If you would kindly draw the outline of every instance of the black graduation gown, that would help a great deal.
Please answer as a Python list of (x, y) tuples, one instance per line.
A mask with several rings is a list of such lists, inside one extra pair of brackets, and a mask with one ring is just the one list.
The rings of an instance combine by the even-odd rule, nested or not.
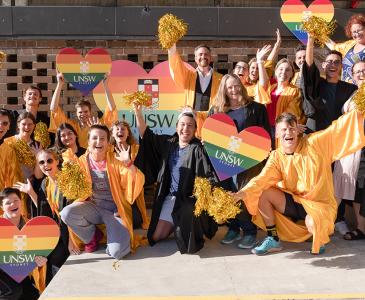
[[(66, 224), (53, 212), (47, 200), (46, 183), (47, 178), (44, 178), (38, 191), (38, 199), (37, 216), (46, 216), (51, 218), (57, 222), (60, 228), (60, 238), (56, 247), (48, 256), (46, 282), (48, 284), (52, 278), (52, 265), (53, 265), (59, 268), (64, 264), (70, 254), (68, 249), (69, 235), (68, 228)], [(60, 191), (58, 207), (59, 205), (59, 212), (69, 203)]]
[(325, 129), (335, 120), (342, 115), (342, 108), (344, 104), (356, 90), (358, 86), (342, 81), (338, 81), (336, 89), (335, 102), (336, 100), (336, 106), (334, 118), (331, 115), (326, 104), (326, 100), (322, 96), (323, 89), (327, 83), (325, 79), (321, 77), (318, 69), (314, 63), (310, 67), (304, 62), (302, 69), (301, 84), (301, 88), (303, 95), (303, 109), (304, 113), (307, 118), (307, 126), (310, 130), (315, 131)]
[[(182, 171), (172, 215), (175, 227), (175, 238), (178, 248), (181, 253), (194, 253), (200, 250), (204, 245), (204, 235), (210, 239), (214, 236), (218, 228), (214, 220), (205, 213), (198, 217), (194, 217), (194, 212), (196, 199), (192, 196), (193, 192), (195, 176), (209, 178), (212, 183), (217, 181), (213, 169), (202, 145), (198, 139), (194, 138), (188, 146), (188, 153), (185, 160), (182, 165)], [(146, 161), (150, 161), (150, 158), (157, 159), (156, 164), (161, 166), (157, 177), (157, 186), (154, 200), (151, 220), (147, 235), (149, 242), (152, 247), (155, 243), (152, 239), (152, 237), (157, 225), (165, 197), (169, 194), (170, 184), (170, 172), (168, 162), (170, 153), (179, 147), (177, 134), (170, 136), (154, 134), (148, 127), (141, 142), (145, 150), (144, 156)]]

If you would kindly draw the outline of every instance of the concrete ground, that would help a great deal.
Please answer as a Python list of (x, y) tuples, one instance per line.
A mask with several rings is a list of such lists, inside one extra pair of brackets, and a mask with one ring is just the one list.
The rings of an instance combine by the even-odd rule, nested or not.
[[(196, 255), (180, 255), (173, 239), (160, 243), (153, 247), (141, 247), (134, 255), (130, 255), (117, 263), (101, 251), (96, 253), (71, 256), (47, 288), (40, 299), (45, 300), (97, 299), (102, 300), (123, 299), (140, 300), (209, 299), (216, 300), (263, 299), (365, 299), (365, 240), (357, 241), (346, 241), (335, 234), (324, 255), (316, 256), (309, 254), (310, 243), (283, 243), (285, 248), (282, 252), (264, 256), (252, 255), (249, 250), (239, 250), (235, 244), (222, 246), (219, 242), (227, 229), (222, 226), (214, 239), (207, 242), (205, 247)], [(260, 232), (261, 238), (264, 232)]]

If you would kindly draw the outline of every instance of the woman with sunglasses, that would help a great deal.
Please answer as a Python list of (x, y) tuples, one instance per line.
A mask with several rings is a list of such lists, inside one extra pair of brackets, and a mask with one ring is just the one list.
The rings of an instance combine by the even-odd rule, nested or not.
[[(111, 132), (111, 143), (114, 147), (115, 156), (118, 160), (122, 160), (120, 155), (121, 151), (128, 151), (131, 161), (136, 162), (137, 156), (139, 161), (141, 159), (138, 156), (139, 151), (139, 146), (136, 142), (134, 138), (128, 122), (124, 120), (120, 121), (118, 120), (112, 125)], [(147, 214), (145, 201), (144, 196), (144, 190), (142, 190), (140, 194), (137, 198), (132, 206), (133, 220), (133, 228), (139, 228), (148, 229), (149, 223), (149, 218)], [(145, 182), (145, 185), (153, 184), (153, 182)]]
[(74, 154), (78, 157), (79, 157), (85, 153), (86, 149), (79, 146), (78, 137), (76, 130), (73, 127), (73, 126), (68, 123), (62, 123), (58, 128), (56, 134), (55, 144), (55, 148), (56, 148), (58, 153), (62, 153), (62, 157), (63, 156), (67, 149), (71, 149)]
[(70, 254), (79, 254), (80, 251), (70, 238), (67, 226), (60, 218), (60, 213), (64, 207), (70, 203), (62, 194), (58, 187), (57, 182), (59, 159), (57, 154), (54, 150), (48, 149), (44, 150), (42, 149), (37, 153), (36, 162), (44, 176), (45, 176), (39, 188), (33, 187), (29, 181), (26, 183), (18, 182), (13, 186), (22, 192), (28, 194), (37, 208), (37, 216), (46, 216), (51, 218), (59, 224), (61, 233), (59, 241), (56, 247), (47, 258), (48, 258), (47, 266), (47, 274), (46, 283), (48, 284), (54, 275), (53, 271), (59, 269), (64, 263)]

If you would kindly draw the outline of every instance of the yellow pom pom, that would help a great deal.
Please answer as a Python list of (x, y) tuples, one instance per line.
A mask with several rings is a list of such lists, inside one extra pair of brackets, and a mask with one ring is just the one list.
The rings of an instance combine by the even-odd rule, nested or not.
[(209, 181), (205, 178), (196, 177), (195, 180), (194, 185), (194, 189), (193, 194), (196, 199), (195, 208), (194, 212), (195, 216), (200, 216), (203, 211), (207, 211), (210, 197), (211, 197), (211, 186)]
[(48, 148), (51, 143), (50, 137), (49, 135), (48, 128), (46, 124), (42, 122), (38, 122), (36, 125), (34, 132), (34, 139), (40, 143), (43, 149), (44, 149)]
[(209, 203), (208, 214), (213, 217), (215, 221), (219, 224), (225, 223), (229, 219), (233, 218), (241, 211), (239, 202), (234, 201), (233, 197), (226, 191), (219, 187), (213, 189), (211, 201)]
[(6, 59), (6, 55), (7, 56), (5, 52), (1, 51), (0, 52), (0, 66), (1, 68), (3, 61), (4, 63)]
[(187, 33), (188, 25), (182, 20), (171, 14), (166, 14), (159, 19), (158, 32), (158, 36), (159, 42), (163, 49), (169, 49)]
[(15, 152), (18, 162), (29, 167), (34, 167), (35, 165), (36, 160), (34, 155), (30, 148), (26, 142), (20, 139), (17, 139), (17, 140), (12, 146)]
[(329, 38), (334, 32), (336, 28), (336, 22), (337, 21), (333, 20), (329, 22), (320, 17), (312, 16), (308, 18), (303, 20), (302, 25), (302, 29), (308, 33), (310, 35), (312, 35), (318, 45), (323, 48), (325, 44), (328, 40)]
[(194, 212), (195, 216), (200, 216), (203, 211), (206, 211), (209, 215), (213, 217), (216, 222), (220, 224), (225, 223), (229, 219), (234, 218), (240, 211), (240, 204), (236, 202), (230, 194), (222, 188), (216, 187), (212, 190), (211, 183), (205, 178), (196, 177), (194, 184), (194, 190), (193, 194), (196, 199), (195, 208)]
[(352, 100), (355, 104), (356, 110), (364, 114), (365, 114), (365, 83), (362, 83), (352, 98)]
[(146, 107), (150, 107), (152, 104), (152, 96), (143, 91), (138, 91), (133, 93), (124, 95), (123, 97), (128, 105), (130, 105), (134, 102), (136, 102)]
[(62, 193), (68, 200), (83, 199), (90, 197), (92, 193), (92, 189), (91, 182), (88, 181), (86, 176), (80, 166), (76, 163), (72, 161), (67, 161), (69, 162), (64, 163), (61, 170), (58, 174), (57, 179), (57, 183)]

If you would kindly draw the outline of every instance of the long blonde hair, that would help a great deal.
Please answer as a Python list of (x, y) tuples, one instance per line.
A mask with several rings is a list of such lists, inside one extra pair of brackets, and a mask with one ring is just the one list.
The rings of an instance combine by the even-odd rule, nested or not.
[(227, 97), (226, 83), (228, 79), (235, 79), (238, 83), (240, 87), (241, 93), (241, 101), (238, 103), (242, 106), (246, 106), (253, 101), (253, 98), (248, 96), (247, 90), (246, 89), (243, 85), (240, 79), (237, 75), (233, 74), (225, 74), (221, 80), (218, 92), (213, 104), (214, 110), (215, 113), (222, 112), (227, 112), (230, 108), (230, 102), (228, 96)]
[(290, 67), (292, 71), (292, 75), (289, 79), (288, 82), (290, 83), (293, 78), (295, 73), (295, 69), (293, 64), (290, 60), (286, 58), (283, 58), (279, 60), (276, 65), (275, 68), (274, 73), (276, 78), (276, 74), (275, 74), (280, 65), (284, 63), (287, 63)]

